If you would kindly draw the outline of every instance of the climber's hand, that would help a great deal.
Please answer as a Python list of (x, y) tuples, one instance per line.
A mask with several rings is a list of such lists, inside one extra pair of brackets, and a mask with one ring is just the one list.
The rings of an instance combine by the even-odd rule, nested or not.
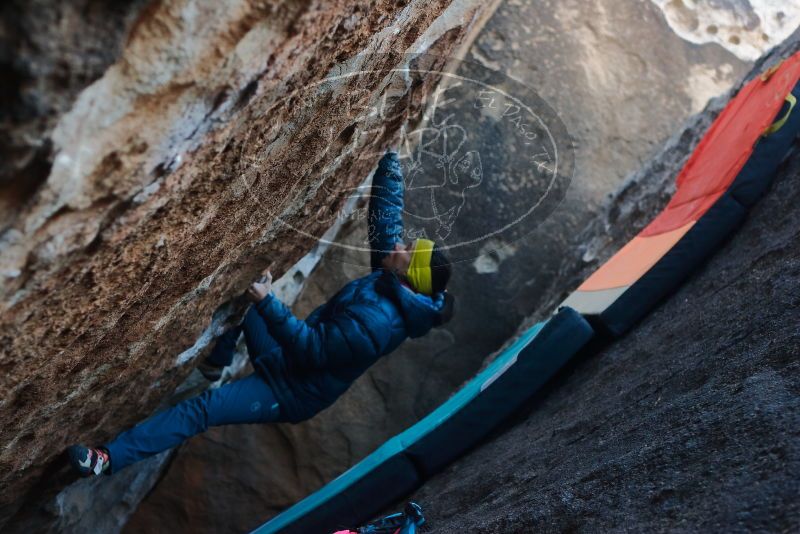
[(272, 279), (271, 271), (267, 270), (266, 271), (260, 280), (251, 284), (247, 291), (248, 298), (254, 302), (259, 302), (265, 298), (271, 291)]

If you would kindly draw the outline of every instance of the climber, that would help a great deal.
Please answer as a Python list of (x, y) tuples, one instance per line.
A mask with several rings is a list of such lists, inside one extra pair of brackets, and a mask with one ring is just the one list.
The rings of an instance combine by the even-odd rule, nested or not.
[(221, 335), (200, 369), (209, 380), (219, 380), (222, 368), (231, 364), (238, 336), (243, 332), (250, 360), (256, 372), (176, 405), (122, 433), (112, 441), (96, 447), (73, 445), (67, 449), (69, 463), (82, 476), (110, 474), (140, 460), (175, 446), (212, 426), (231, 424), (285, 422), (296, 423), (309, 419), (332, 404), (363, 373), (382, 356), (392, 352), (407, 337), (415, 338), (444, 323), (452, 316), (454, 298), (445, 290), (451, 271), (447, 258), (432, 241), (420, 238), (404, 245), (402, 219), (404, 184), (397, 153), (389, 149), (381, 159), (373, 178), (368, 215), (372, 273), (347, 284), (330, 300), (315, 310), (304, 320), (298, 319), (271, 291), (271, 274), (267, 271), (262, 279), (251, 284), (246, 294), (253, 302), (242, 323)]

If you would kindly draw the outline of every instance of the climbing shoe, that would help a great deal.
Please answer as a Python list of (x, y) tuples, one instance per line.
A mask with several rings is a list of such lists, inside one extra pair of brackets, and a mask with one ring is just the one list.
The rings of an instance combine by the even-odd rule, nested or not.
[(68, 448), (68, 456), (71, 467), (82, 477), (87, 477), (101, 474), (107, 471), (110, 465), (110, 458), (108, 452), (102, 448), (90, 448), (79, 445), (73, 445)]
[(212, 364), (205, 360), (199, 364), (197, 368), (205, 378), (211, 382), (216, 382), (221, 378), (224, 367), (217, 366)]

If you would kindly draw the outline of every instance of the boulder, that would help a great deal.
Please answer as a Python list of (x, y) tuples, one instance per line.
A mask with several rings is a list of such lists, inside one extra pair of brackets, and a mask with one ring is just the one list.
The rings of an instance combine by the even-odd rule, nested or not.
[[(476, 255), (455, 265), (450, 289), (456, 297), (457, 313), (452, 322), (420, 339), (408, 341), (362, 376), (336, 404), (315, 418), (299, 425), (246, 426), (215, 429), (186, 443), (155, 490), (144, 501), (128, 526), (129, 533), (155, 528), (171, 510), (180, 510), (192, 528), (201, 529), (203, 520), (218, 526), (234, 507), (260, 508), (264, 520), (326, 483), (443, 402), (516, 332), (521, 322), (533, 314), (536, 321), (551, 310), (545, 304), (574, 288), (574, 270), (561, 271), (566, 258), (578, 266), (596, 266), (588, 246), (599, 233), (580, 233), (602, 211), (609, 196), (694, 113), (701, 111), (710, 97), (726, 92), (747, 69), (748, 64), (716, 44), (695, 45), (674, 34), (658, 7), (650, 2), (598, 0), (558, 1), (501, 3), (465, 56), (480, 67), (503, 72), (530, 87), (554, 109), (574, 139), (574, 175), (562, 201), (544, 222), (499, 239), (483, 239)], [(337, 241), (353, 248), (332, 247), (309, 278), (294, 310), (301, 318), (329, 298), (348, 281), (368, 272), (366, 253), (356, 250), (366, 237), (366, 222), (353, 219), (345, 224)], [(485, 180), (480, 196), (502, 206), (512, 197), (508, 185), (520, 181), (513, 175), (504, 180)], [(242, 457), (251, 458), (253, 472), (243, 478), (220, 467)], [(496, 226), (498, 221), (490, 217), (459, 218), (459, 229)], [(670, 197), (655, 190), (652, 199), (641, 193), (643, 214), (650, 213)], [(409, 212), (422, 212), (429, 198), (411, 191), (406, 196)], [(508, 155), (484, 151), (484, 168), (501, 168)], [(496, 130), (473, 130), (483, 148), (492, 144)], [(464, 100), (457, 116), (467, 116), (473, 103)], [(218, 487), (224, 487), (231, 500), (219, 498)], [(663, 185), (669, 179), (667, 172), (657, 175)]]
[[(147, 416), (188, 375), (216, 333), (240, 316), (244, 303), (238, 298), (252, 279), (272, 261), (278, 276), (307, 252), (330, 224), (321, 214), (343, 205), (348, 189), (363, 181), (403, 124), (404, 110), (416, 108), (438, 81), (435, 75), (414, 82), (391, 71), (428, 52), (434, 65), (456, 52), (488, 4), (471, 0), (410, 1), (225, 1), (129, 2), (114, 8), (78, 1), (19, 3), (4, 8), (4, 27), (18, 15), (16, 32), (49, 32), (9, 41), (21, 48), (15, 72), (28, 71), (42, 92), (36, 93), (21, 81), (6, 93), (13, 102), (44, 98), (59, 89), (59, 74), (81, 66), (87, 75), (66, 81), (63, 98), (29, 121), (17, 120), (19, 128), (33, 131), (29, 155), (5, 162), (2, 192), (3, 218), (0, 233), (0, 421), (0, 530), (45, 530), (57, 523), (58, 506), (45, 506), (70, 479), (60, 454), (68, 444), (102, 442)], [(368, 114), (369, 104), (389, 90), (405, 95), (392, 110), (399, 120), (389, 123)], [(343, 68), (361, 73), (319, 86), (332, 71)], [(55, 52), (62, 37), (72, 43), (88, 38), (76, 51)], [(87, 66), (79, 61), (82, 46), (96, 51), (96, 61)], [(27, 140), (11, 125), (2, 135)], [(99, 26), (82, 31), (95, 18)], [(30, 43), (47, 42), (44, 51)]]

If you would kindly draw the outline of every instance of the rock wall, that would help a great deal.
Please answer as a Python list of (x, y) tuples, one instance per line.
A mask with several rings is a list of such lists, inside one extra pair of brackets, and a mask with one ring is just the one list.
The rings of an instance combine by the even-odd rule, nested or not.
[[(180, 447), (176, 447), (137, 463), (111, 477), (94, 477), (77, 481), (67, 486), (45, 504), (43, 511), (49, 519), (44, 521), (40, 515), (29, 519), (28, 523), (40, 528), (48, 522), (51, 532), (72, 533), (96, 532), (109, 533), (121, 531), (142, 500), (151, 490), (173, 460)], [(198, 370), (193, 371), (155, 411), (159, 411), (201, 393), (209, 387), (217, 387), (246, 373), (252, 372), (243, 339), (234, 356), (232, 364), (224, 368), (222, 380), (211, 385)], [(282, 276), (273, 282), (273, 291), (285, 303), (292, 304), (301, 290), (307, 274), (319, 260), (326, 247), (325, 241), (320, 241), (313, 249)], [(243, 506), (238, 506), (223, 518), (220, 513), (223, 507), (213, 506), (222, 522), (214, 525), (214, 531), (222, 531), (238, 527), (237, 531), (246, 530), (247, 513)], [(162, 523), (169, 523), (171, 518), (177, 516), (183, 518), (183, 514), (174, 510), (164, 510)], [(335, 234), (338, 230), (336, 223), (325, 235)], [(164, 524), (155, 525), (151, 530), (159, 530)], [(233, 463), (228, 465), (229, 471), (231, 465), (245, 465)], [(207, 331), (214, 329), (213, 322)], [(202, 516), (195, 512), (192, 516)], [(14, 526), (21, 527), (18, 521)]]
[(754, 60), (791, 35), (800, 25), (800, 6), (795, 2), (772, 2), (768, 0), (734, 0), (687, 2), (680, 0), (651, 0), (663, 10), (670, 25), (680, 36), (694, 43), (716, 42), (745, 60)]
[[(554, 107), (575, 140), (575, 174), (563, 203), (542, 226), (515, 241), (490, 242), (484, 255), (456, 265), (450, 287), (458, 302), (455, 320), (417, 340), (410, 340), (360, 378), (336, 404), (312, 420), (296, 426), (244, 426), (215, 429), (186, 443), (153, 493), (145, 499), (128, 526), (128, 533), (155, 529), (170, 511), (182, 510), (174, 526), (187, 525), (202, 530), (202, 523), (217, 525), (236, 508), (261, 508), (263, 520), (323, 485), (380, 445), (383, 441), (425, 416), (479, 369), (486, 358), (512, 336), (522, 321), (572, 286), (575, 272), (565, 273), (561, 261), (567, 256), (573, 265), (595, 266), (579, 233), (602, 211), (604, 202), (678, 127), (714, 96), (727, 90), (747, 70), (749, 65), (716, 44), (695, 46), (674, 33), (654, 3), (612, 0), (570, 0), (554, 2), (503, 2), (482, 30), (465, 57), (488, 68), (499, 70), (525, 82)], [(334, 247), (311, 276), (294, 310), (301, 318), (336, 292), (344, 283), (367, 272), (363, 253)], [(342, 229), (342, 242), (352, 245), (362, 242), (367, 232), (363, 222), (354, 221)], [(251, 459), (247, 473), (231, 473), (221, 467), (242, 456)], [(503, 198), (506, 192), (497, 188), (482, 191), (489, 198)], [(464, 223), (491, 226), (497, 221), (481, 219)], [(230, 499), (219, 497), (217, 487), (225, 487)], [(426, 201), (407, 193), (410, 204)], [(648, 205), (642, 205), (642, 216), (652, 212)], [(655, 195), (654, 205), (666, 197)], [(595, 233), (584, 237), (591, 244)]]
[[(411, 87), (384, 71), (408, 62), (408, 55), (429, 51), (444, 55), (454, 52), (486, 4), (470, 0), (323, 2), (307, 0), (206, 2), (178, 0), (171, 2), (131, 2), (114, 9), (96, 2), (16, 4), (4, 8), (4, 33), (19, 19), (21, 31), (57, 28), (76, 42), (82, 42), (84, 13), (96, 13), (102, 23), (85, 34), (96, 39), (97, 59), (39, 119), (5, 122), (2, 132), (35, 156), (20, 156), (4, 169), (0, 239), (0, 370), (0, 442), (0, 529), (44, 529), (53, 520), (42, 507), (69, 480), (60, 453), (70, 442), (101, 442), (146, 416), (187, 375), (213, 335), (243, 308), (236, 299), (256, 273), (274, 260), (277, 275), (300, 258), (326, 228), (319, 213), (337, 208), (345, 199), (337, 193), (362, 181), (376, 162), (359, 154), (380, 152), (390, 143), (402, 122), (386, 124), (353, 110), (392, 87), (406, 91), (398, 112), (417, 106), (438, 80), (433, 77)], [(336, 65), (355, 57), (363, 73), (303, 101), (295, 93), (324, 78)], [(44, 36), (26, 36), (10, 43), (31, 47), (34, 59), (47, 72), (69, 71), (71, 65), (29, 43)], [(32, 97), (25, 82), (3, 90), (4, 100), (15, 105)], [(373, 132), (370, 137), (352, 136), (356, 122)], [(29, 70), (41, 87), (48, 84), (32, 66)], [(27, 171), (26, 157), (36, 160), (37, 172)], [(304, 231), (306, 237), (287, 229), (289, 225)], [(365, 101), (347, 101), (354, 92)]]
[(0, 7), (0, 229), (9, 224), (48, 175), (52, 164), (53, 146), (50, 135), (59, 117), (69, 109), (77, 96), (85, 87), (99, 78), (118, 57), (130, 28), (146, 1), (100, 2), (89, 0), (66, 0), (62, 2), (9, 0)]

